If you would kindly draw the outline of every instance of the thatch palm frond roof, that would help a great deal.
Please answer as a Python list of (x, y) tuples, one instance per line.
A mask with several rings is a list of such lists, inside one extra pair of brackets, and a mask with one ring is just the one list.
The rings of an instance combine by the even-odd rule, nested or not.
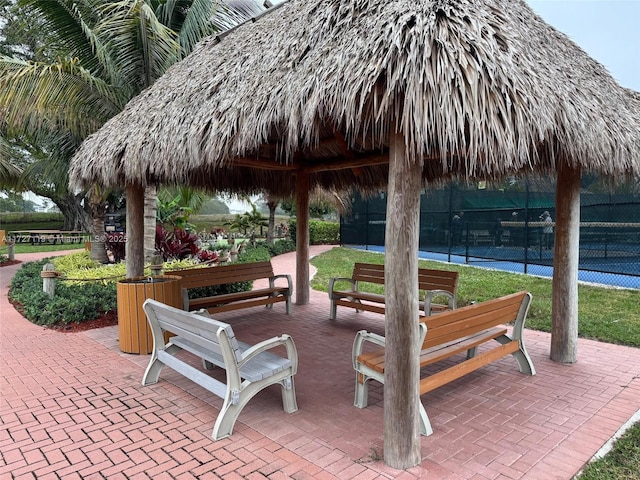
[(619, 87), (606, 69), (534, 13), (523, 0), (341, 0), (292, 1), (254, 22), (240, 26), (224, 38), (210, 37), (86, 141), (72, 161), (71, 178), (75, 184), (181, 183), (248, 193), (264, 189), (278, 193), (293, 191), (295, 169), (304, 168), (311, 173), (312, 186), (341, 189), (356, 187), (377, 188), (387, 181), (388, 132), (396, 125), (405, 135), (408, 157), (422, 162), (425, 181), (445, 176), (484, 177), (531, 169), (550, 171), (561, 161), (612, 176), (640, 172), (640, 126), (638, 94)]

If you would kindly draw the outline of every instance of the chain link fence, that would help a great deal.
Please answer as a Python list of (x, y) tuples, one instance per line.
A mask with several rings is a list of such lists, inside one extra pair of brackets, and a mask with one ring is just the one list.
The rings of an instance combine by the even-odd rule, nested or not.
[[(482, 182), (474, 185), (450, 184), (437, 189), (425, 190), (421, 197), (419, 249), (422, 257), (458, 263), (477, 264), (494, 268), (550, 276), (554, 252), (553, 246), (555, 227), (555, 183), (543, 178), (511, 178), (501, 184), (488, 185)], [(637, 185), (627, 185), (611, 190), (601, 178), (587, 177), (582, 180), (579, 265), (581, 280), (630, 288), (640, 288), (640, 193)], [(386, 217), (386, 193), (382, 193), (366, 199), (356, 195), (352, 199), (351, 213), (341, 219), (341, 244), (348, 246), (358, 246), (375, 249), (384, 245)]]

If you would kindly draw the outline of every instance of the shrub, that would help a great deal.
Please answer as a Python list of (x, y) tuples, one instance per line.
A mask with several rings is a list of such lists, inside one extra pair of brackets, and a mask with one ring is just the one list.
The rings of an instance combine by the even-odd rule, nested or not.
[(267, 261), (271, 259), (271, 255), (269, 250), (264, 243), (260, 243), (253, 246), (249, 244), (244, 250), (238, 257), (237, 263), (249, 263), (254, 262)]
[(115, 283), (107, 286), (101, 283), (91, 282), (84, 282), (80, 284), (70, 284), (66, 282), (56, 282), (56, 293), (52, 299), (42, 291), (42, 281), (40, 274), (44, 265), (53, 259), (45, 259), (37, 262), (30, 262), (23, 265), (18, 271), (11, 282), (9, 298), (20, 306), (24, 316), (34, 323), (40, 325), (48, 325), (77, 323), (94, 319), (105, 313), (116, 309), (116, 292)]
[(296, 246), (295, 242), (289, 239), (283, 239), (275, 241), (273, 244), (265, 244), (266, 248), (270, 251), (271, 256), (275, 256), (290, 252), (296, 251)]
[[(340, 240), (340, 224), (336, 222), (330, 222), (313, 219), (309, 221), (309, 231), (310, 245), (331, 244), (339, 244)], [(296, 238), (296, 220), (292, 219), (289, 223), (289, 227), (291, 239), (295, 244)]]

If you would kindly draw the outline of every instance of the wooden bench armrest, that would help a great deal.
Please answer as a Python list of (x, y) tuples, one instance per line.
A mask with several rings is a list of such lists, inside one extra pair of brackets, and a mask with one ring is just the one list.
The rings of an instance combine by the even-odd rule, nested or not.
[(278, 275), (274, 275), (274, 276), (269, 278), (269, 284), (271, 288), (275, 288), (276, 286), (275, 284), (276, 280), (281, 279), (286, 279), (287, 281), (288, 289), (288, 293), (291, 294), (293, 290), (293, 284), (291, 275), (287, 274), (282, 274)]
[(456, 308), (456, 295), (446, 290), (436, 289), (427, 291), (425, 295), (424, 306), (424, 310), (425, 316), (431, 316), (431, 304), (434, 297), (439, 296), (443, 296), (447, 297), (449, 309), (452, 310)]
[(242, 358), (238, 363), (238, 368), (242, 367), (245, 364), (260, 353), (282, 345), (285, 346), (287, 353), (287, 357), (291, 363), (292, 373), (294, 375), (297, 371), (298, 359), (297, 350), (291, 336), (287, 334), (284, 334), (278, 337), (274, 337), (260, 342), (252, 346), (242, 353)]

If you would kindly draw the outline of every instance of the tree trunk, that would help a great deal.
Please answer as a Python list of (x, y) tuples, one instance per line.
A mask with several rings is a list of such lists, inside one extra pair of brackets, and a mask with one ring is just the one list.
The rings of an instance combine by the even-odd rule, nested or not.
[(109, 263), (109, 259), (107, 255), (106, 248), (105, 217), (107, 209), (107, 205), (101, 195), (97, 194), (90, 197), (92, 217), (92, 238), (90, 254), (90, 258), (100, 263), (104, 264)]
[(301, 170), (297, 172), (296, 199), (296, 272), (296, 304), (301, 305), (305, 305), (309, 303), (309, 201), (309, 175)]
[(83, 194), (75, 194), (67, 193), (62, 195), (48, 196), (61, 212), (64, 218), (63, 230), (89, 232), (91, 224), (90, 215), (82, 205)]
[(279, 201), (267, 200), (266, 204), (269, 210), (268, 229), (267, 228), (266, 243), (269, 244), (273, 244), (275, 236), (275, 212)]
[(156, 231), (157, 203), (157, 188), (154, 186), (147, 186), (144, 191), (144, 261), (150, 261), (155, 254), (156, 249), (155, 245)]
[(554, 253), (554, 264), (552, 286), (553, 291), (552, 308), (551, 360), (563, 363), (575, 363), (577, 359), (578, 317), (578, 269), (579, 247), (580, 209), (580, 167), (573, 168), (565, 165), (559, 165), (556, 195), (556, 215)]
[(419, 354), (418, 260), (421, 166), (419, 162), (406, 157), (405, 140), (402, 133), (396, 133), (392, 126), (389, 155), (389, 180), (386, 219), (385, 242), (385, 319), (386, 355), (384, 401), (384, 462), (393, 468), (406, 469), (419, 464), (421, 460), (419, 421), (419, 383), (420, 377)]
[(131, 185), (126, 188), (126, 242), (125, 246), (126, 276), (128, 278), (138, 277), (144, 275), (144, 188), (139, 185)]

